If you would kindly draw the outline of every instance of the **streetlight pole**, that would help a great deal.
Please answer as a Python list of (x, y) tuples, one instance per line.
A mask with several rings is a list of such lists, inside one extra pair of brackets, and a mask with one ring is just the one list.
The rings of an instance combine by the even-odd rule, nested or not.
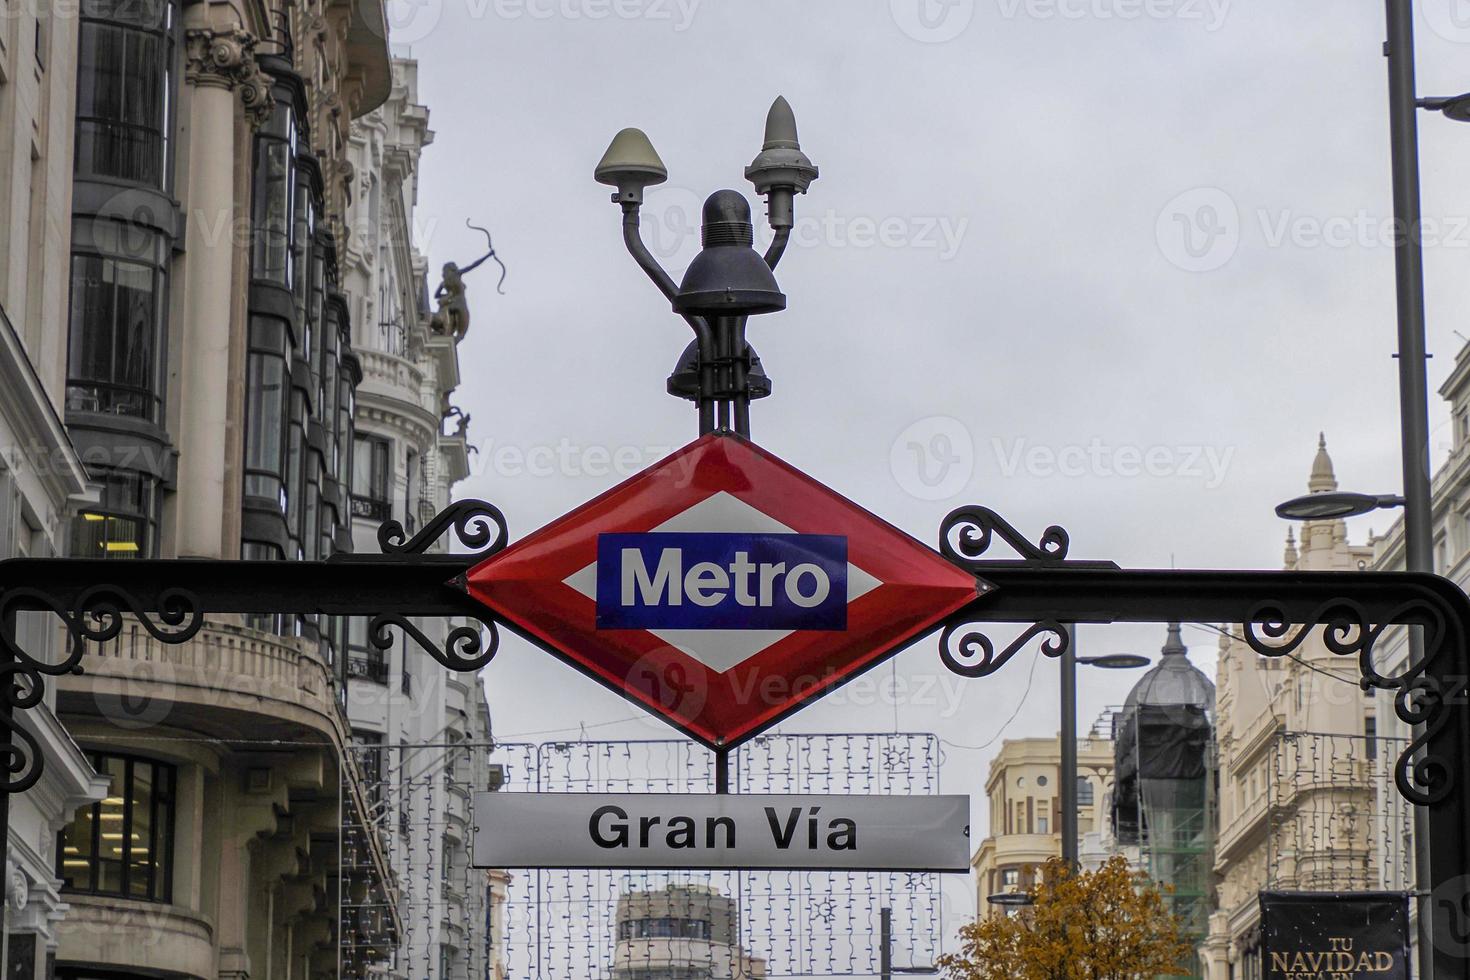
[(1146, 657), (1133, 654), (1116, 654), (1079, 658), (1076, 653), (1076, 632), (1074, 623), (1063, 626), (1066, 634), (1066, 646), (1060, 658), (1060, 725), (1059, 796), (1061, 812), (1059, 830), (1062, 837), (1062, 859), (1075, 871), (1080, 865), (1080, 844), (1078, 830), (1078, 786), (1080, 778), (1077, 751), (1077, 669), (1078, 665), (1114, 669), (1134, 669), (1148, 666), (1151, 661)]
[(1061, 804), (1060, 827), (1062, 838), (1062, 858), (1073, 871), (1079, 866), (1080, 844), (1078, 838), (1078, 794), (1077, 719), (1076, 687), (1077, 679), (1076, 638), (1075, 625), (1069, 624), (1065, 628), (1067, 635), (1067, 644), (1061, 658), (1060, 786), (1059, 791)]
[[(1391, 144), (1394, 209), (1402, 468), (1403, 476), (1405, 569), (1410, 572), (1433, 572), (1432, 519), (1428, 442), (1428, 408), (1421, 199), (1417, 121), (1418, 108), (1412, 0), (1386, 0)], [(1428, 893), (1431, 859), (1428, 809), (1420, 807), (1414, 810), (1415, 873), (1418, 885), (1417, 928), (1420, 980), (1434, 980), (1432, 905)], [(1424, 650), (1422, 630), (1411, 627), (1408, 634), (1410, 664), (1422, 663)], [(1422, 726), (1416, 726), (1416, 736), (1422, 734)]]

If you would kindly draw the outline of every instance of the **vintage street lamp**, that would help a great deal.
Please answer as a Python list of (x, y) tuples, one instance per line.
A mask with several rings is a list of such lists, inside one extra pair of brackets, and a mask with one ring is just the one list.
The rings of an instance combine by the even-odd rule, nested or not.
[(666, 181), (668, 172), (644, 132), (625, 128), (614, 139), (595, 170), (596, 181), (616, 187), (612, 200), (623, 209), (624, 242), (630, 254), (696, 334), (694, 343), (685, 351), (667, 385), (670, 393), (697, 403), (701, 435), (724, 427), (749, 436), (749, 401), (770, 394), (770, 384), (745, 337), (749, 317), (784, 310), (787, 301), (772, 273), (787, 245), (794, 222), (794, 196), (807, 190), (818, 171), (800, 148), (793, 111), (784, 98), (778, 98), (768, 114), (764, 148), (745, 173), (767, 201), (767, 216), (775, 237), (764, 258), (755, 251), (751, 207), (743, 195), (733, 190), (718, 190), (703, 204), (702, 248), (677, 286), (642, 242), (640, 211), (645, 187)]

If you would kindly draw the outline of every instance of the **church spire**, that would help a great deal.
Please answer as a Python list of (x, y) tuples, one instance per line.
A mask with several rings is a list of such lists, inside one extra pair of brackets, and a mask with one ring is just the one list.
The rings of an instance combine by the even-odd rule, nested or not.
[(1332, 461), (1328, 453), (1325, 438), (1325, 433), (1320, 433), (1318, 450), (1313, 463), (1307, 489), (1312, 493), (1331, 492), (1338, 490), (1338, 486)]
[(1288, 526), (1284, 557), (1284, 567), (1288, 570), (1296, 568), (1299, 560), (1299, 555), (1293, 529)]
[(1166, 657), (1172, 655), (1187, 656), (1187, 649), (1182, 640), (1182, 633), (1181, 624), (1177, 622), (1168, 624), (1167, 639), (1160, 652)]

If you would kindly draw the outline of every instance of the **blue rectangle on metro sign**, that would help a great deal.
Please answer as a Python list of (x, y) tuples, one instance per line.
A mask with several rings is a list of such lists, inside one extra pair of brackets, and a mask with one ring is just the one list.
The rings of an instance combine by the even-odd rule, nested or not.
[(791, 534), (653, 532), (604, 534), (598, 537), (597, 582), (597, 625), (598, 629), (741, 630), (845, 631), (847, 624), (847, 538), (843, 536)]

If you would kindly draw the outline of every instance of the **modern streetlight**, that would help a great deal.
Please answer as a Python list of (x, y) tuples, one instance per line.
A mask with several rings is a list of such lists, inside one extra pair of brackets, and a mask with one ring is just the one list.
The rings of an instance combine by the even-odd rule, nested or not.
[(1395, 495), (1376, 495), (1336, 491), (1313, 493), (1291, 499), (1278, 505), (1275, 509), (1276, 515), (1283, 519), (1297, 521), (1330, 520), (1363, 515), (1379, 509), (1386, 509), (1405, 506), (1405, 498)]
[(1080, 854), (1078, 835), (1078, 780), (1080, 775), (1077, 757), (1077, 666), (1089, 666), (1104, 669), (1135, 669), (1150, 666), (1150, 657), (1134, 654), (1111, 654), (1088, 657), (1077, 657), (1075, 627), (1067, 626), (1068, 642), (1061, 658), (1060, 755), (1060, 783), (1059, 791), (1061, 815), (1062, 857), (1072, 869), (1078, 866)]
[(745, 336), (749, 317), (784, 310), (787, 301), (773, 276), (794, 227), (794, 199), (818, 177), (818, 169), (801, 150), (794, 114), (786, 99), (778, 97), (768, 113), (763, 148), (744, 173), (765, 200), (773, 239), (764, 256), (755, 251), (751, 207), (741, 192), (718, 190), (705, 201), (702, 218), (702, 249), (677, 285), (642, 242), (640, 213), (645, 189), (667, 180), (667, 169), (642, 130), (626, 129), (616, 135), (594, 172), (597, 181), (614, 187), (613, 201), (622, 207), (625, 248), (694, 331), (696, 341), (683, 354), (667, 383), (670, 394), (696, 402), (701, 435), (722, 428), (749, 436), (749, 401), (770, 394), (770, 384)]
[[(1419, 98), (1417, 94), (1413, 0), (1385, 0), (1387, 35), (1385, 54), (1388, 61), (1392, 180), (1394, 201), (1399, 383), (1403, 486), (1405, 567), (1409, 572), (1433, 572), (1433, 539), (1428, 447), (1428, 400), (1421, 199), (1417, 112), (1421, 109), (1440, 112), (1453, 121), (1470, 122), (1470, 93), (1447, 98)], [(1419, 980), (1434, 980), (1432, 917), (1440, 913), (1432, 907), (1427, 883), (1432, 880), (1428, 811), (1416, 809), (1414, 827), (1416, 876), (1419, 887), (1418, 912)], [(1423, 634), (1419, 628), (1408, 629), (1410, 665), (1416, 667), (1424, 660)], [(1416, 737), (1423, 735), (1423, 725), (1415, 727)]]
[(1035, 900), (1029, 893), (1001, 893), (989, 895), (986, 899), (987, 903), (995, 906), (1009, 908), (1029, 907), (1035, 905)]

